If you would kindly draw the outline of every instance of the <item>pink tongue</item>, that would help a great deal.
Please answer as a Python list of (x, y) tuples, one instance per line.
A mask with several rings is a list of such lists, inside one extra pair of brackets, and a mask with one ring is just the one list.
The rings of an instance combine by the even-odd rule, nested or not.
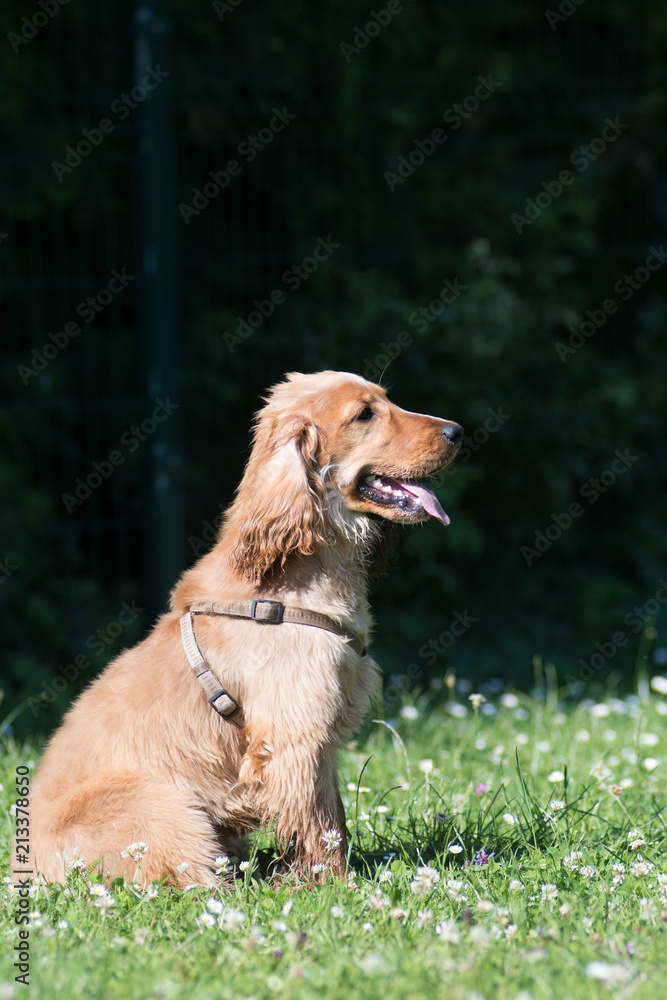
[(445, 526), (450, 523), (450, 519), (443, 509), (434, 493), (420, 484), (410, 481), (398, 481), (403, 489), (414, 497), (418, 498), (427, 513), (441, 521)]

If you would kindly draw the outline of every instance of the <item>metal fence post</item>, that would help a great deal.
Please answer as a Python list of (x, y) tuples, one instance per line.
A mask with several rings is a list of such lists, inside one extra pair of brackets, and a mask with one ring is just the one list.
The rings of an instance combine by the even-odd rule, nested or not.
[(181, 466), (180, 301), (178, 286), (178, 268), (175, 155), (171, 118), (172, 110), (171, 75), (170, 30), (162, 0), (137, 6), (135, 16), (136, 84), (141, 88), (148, 75), (150, 90), (140, 107), (139, 129), (140, 199), (140, 239), (142, 270), (142, 335), (147, 375), (148, 412), (152, 416), (154, 409), (162, 408), (147, 450), (149, 490), (146, 507), (146, 596), (149, 610), (153, 615), (165, 609), (169, 591), (185, 564), (185, 517)]

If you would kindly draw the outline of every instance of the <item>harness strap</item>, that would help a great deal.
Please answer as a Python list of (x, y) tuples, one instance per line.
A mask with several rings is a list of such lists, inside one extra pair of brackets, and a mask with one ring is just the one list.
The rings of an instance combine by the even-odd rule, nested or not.
[(284, 623), (301, 624), (320, 628), (334, 633), (344, 638), (350, 639), (350, 645), (361, 656), (366, 655), (367, 650), (362, 638), (358, 635), (352, 635), (330, 617), (322, 613), (300, 608), (286, 607), (282, 602), (269, 599), (256, 599), (244, 601), (233, 601), (224, 603), (210, 602), (190, 606), (190, 612), (196, 614), (226, 615), (250, 619), (261, 623), (278, 625)]
[(188, 660), (207, 696), (209, 702), (216, 712), (224, 718), (233, 721), (232, 717), (240, 710), (240, 706), (221, 685), (218, 679), (212, 672), (197, 643), (194, 631), (193, 613), (188, 612), (182, 616), (180, 620), (182, 644)]
[(233, 717), (241, 711), (241, 707), (224, 688), (210, 668), (197, 643), (194, 628), (194, 614), (223, 615), (245, 618), (265, 624), (278, 625), (284, 623), (303, 624), (327, 630), (349, 640), (352, 647), (361, 657), (367, 655), (367, 648), (359, 635), (351, 636), (329, 616), (305, 609), (287, 607), (278, 601), (267, 599), (256, 599), (251, 601), (236, 601), (224, 603), (210, 602), (192, 606), (180, 619), (182, 644), (188, 661), (204, 690), (212, 707), (220, 716), (242, 727), (242, 721)]

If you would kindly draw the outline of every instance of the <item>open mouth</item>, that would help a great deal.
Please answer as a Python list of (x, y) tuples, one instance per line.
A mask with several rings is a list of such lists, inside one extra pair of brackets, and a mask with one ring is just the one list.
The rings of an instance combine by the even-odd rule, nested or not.
[(435, 517), (445, 525), (450, 524), (450, 519), (443, 509), (434, 493), (421, 484), (411, 479), (400, 479), (375, 473), (371, 473), (362, 477), (357, 486), (358, 493), (365, 499), (379, 506), (397, 508), (411, 519), (421, 519), (424, 514)]

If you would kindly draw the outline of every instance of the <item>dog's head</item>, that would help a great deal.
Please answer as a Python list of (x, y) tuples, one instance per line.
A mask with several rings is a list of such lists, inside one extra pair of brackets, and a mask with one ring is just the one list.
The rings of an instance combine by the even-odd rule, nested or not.
[(259, 582), (278, 561), (282, 566), (290, 552), (312, 554), (318, 543), (331, 542), (332, 498), (348, 512), (412, 524), (434, 516), (444, 524), (450, 523), (434, 493), (418, 481), (437, 472), (454, 459), (464, 433), (460, 425), (436, 417), (405, 411), (389, 401), (384, 389), (353, 374), (327, 371), (314, 374), (293, 373), (269, 392), (265, 407), (257, 413), (253, 450), (233, 509), (240, 538), (233, 558), (244, 574)]

